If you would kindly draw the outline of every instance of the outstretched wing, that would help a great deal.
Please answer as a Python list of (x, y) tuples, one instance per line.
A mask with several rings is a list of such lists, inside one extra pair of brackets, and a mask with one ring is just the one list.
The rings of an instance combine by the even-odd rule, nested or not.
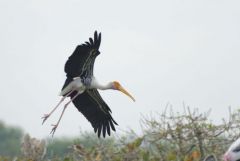
[(117, 125), (118, 125), (111, 115), (111, 110), (105, 102), (104, 102), (99, 93), (96, 89), (88, 89), (78, 96), (73, 101), (73, 103), (76, 107), (87, 119), (90, 122), (94, 129), (94, 132), (98, 134), (98, 137), (100, 137), (102, 132), (104, 138), (106, 135), (106, 131), (110, 137), (110, 133), (111, 129), (115, 132), (115, 128), (114, 124)]
[(91, 78), (93, 75), (93, 70), (95, 58), (100, 54), (99, 49), (101, 41), (101, 33), (98, 34), (96, 30), (94, 34), (94, 39), (90, 38), (89, 37), (89, 42), (85, 42), (85, 44), (78, 45), (73, 53), (68, 59), (65, 65), (65, 67), (64, 69), (66, 73), (68, 78), (80, 77), (83, 78)]

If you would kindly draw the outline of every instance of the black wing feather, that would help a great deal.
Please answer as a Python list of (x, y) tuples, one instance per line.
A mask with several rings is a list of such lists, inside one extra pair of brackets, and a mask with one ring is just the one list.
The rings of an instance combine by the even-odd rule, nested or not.
[(90, 43), (86, 41), (85, 44), (89, 46), (92, 45)]
[(71, 56), (70, 56), (65, 64), (65, 65), (64, 69), (68, 77), (72, 78), (77, 77), (84, 75), (84, 77), (92, 77), (93, 73), (93, 68), (95, 59), (100, 53), (98, 50), (100, 46), (101, 40), (101, 33), (98, 35), (97, 31), (95, 31), (94, 36), (94, 42), (92, 38), (89, 38), (89, 42), (85, 42), (85, 44), (78, 45)]
[(90, 44), (93, 45), (94, 45), (93, 39), (91, 38), (89, 38)]
[(95, 30), (94, 37), (94, 47), (95, 45), (96, 49), (100, 49), (99, 48), (101, 41), (101, 34), (100, 32), (98, 36), (96, 31)]
[[(94, 35), (94, 43), (95, 43), (97, 42), (98, 38), (97, 32), (95, 32)], [(97, 44), (95, 44), (93, 44), (95, 45)]]
[(103, 133), (103, 137), (107, 136), (106, 135), (106, 131), (107, 123), (105, 120), (104, 123), (106, 126), (103, 126), (102, 133)]
[(102, 125), (100, 123), (99, 127), (101, 128), (98, 128), (98, 134), (97, 134), (99, 138), (101, 134)]
[[(106, 135), (106, 131), (109, 136), (111, 128), (114, 132), (115, 130), (115, 128), (114, 124), (117, 125), (118, 125), (111, 115), (110, 109), (107, 104), (103, 101), (100, 95), (96, 89), (89, 89), (87, 90), (78, 96), (73, 100), (73, 104), (75, 105), (79, 112), (81, 112), (87, 119), (91, 124), (94, 129), (94, 132), (97, 133), (98, 137), (100, 137), (102, 132), (104, 138)], [(96, 100), (97, 98), (97, 102)]]
[(110, 137), (110, 129), (109, 122), (107, 122), (108, 126), (106, 126), (107, 128), (107, 132)]
[(99, 50), (99, 47), (101, 43), (101, 33), (99, 33), (98, 40), (96, 42), (96, 46)]

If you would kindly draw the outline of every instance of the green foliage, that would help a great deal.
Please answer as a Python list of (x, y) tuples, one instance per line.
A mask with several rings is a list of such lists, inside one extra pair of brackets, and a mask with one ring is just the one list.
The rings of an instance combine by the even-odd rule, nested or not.
[(63, 157), (68, 153), (70, 145), (72, 145), (74, 143), (74, 139), (66, 138), (55, 138), (52, 140), (53, 139), (48, 139), (48, 144), (49, 142), (47, 149), (47, 157), (51, 157), (50, 158), (57, 156), (62, 158)]
[(0, 122), (0, 141), (1, 139), (0, 148), (0, 156), (15, 156), (20, 155), (20, 151), (21, 139), (23, 135), (23, 131), (20, 128), (16, 127), (10, 127), (6, 126), (3, 122)]
[(55, 139), (49, 138), (48, 141), (47, 154), (47, 158), (53, 158), (57, 156), (61, 158), (62, 158), (71, 152), (71, 145), (76, 144), (80, 144), (86, 148), (87, 149), (95, 150), (94, 149), (95, 146), (100, 145), (104, 147), (112, 146), (113, 145), (115, 140), (112, 138), (100, 139), (93, 133), (83, 132), (85, 133), (81, 133), (81, 135), (77, 138), (53, 138)]

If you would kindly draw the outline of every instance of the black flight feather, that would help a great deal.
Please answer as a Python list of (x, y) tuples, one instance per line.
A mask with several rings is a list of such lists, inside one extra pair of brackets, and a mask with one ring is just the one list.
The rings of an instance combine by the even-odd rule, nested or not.
[[(73, 100), (73, 103), (78, 110), (82, 113), (91, 124), (93, 126), (94, 130), (94, 132), (98, 134), (99, 138), (102, 132), (104, 138), (106, 133), (107, 132), (110, 136), (110, 130), (111, 128), (114, 132), (116, 130), (114, 124), (117, 125), (116, 121), (112, 118), (108, 105), (104, 102), (101, 103), (102, 108), (101, 110), (98, 104), (99, 100), (99, 96), (101, 95), (95, 95), (92, 93), (97, 93), (99, 92), (95, 89), (89, 89), (87, 90), (78, 96), (77, 96), (75, 100)], [(98, 101), (98, 102), (96, 102), (96, 98)], [(94, 98), (94, 99), (92, 98), (93, 96)]]

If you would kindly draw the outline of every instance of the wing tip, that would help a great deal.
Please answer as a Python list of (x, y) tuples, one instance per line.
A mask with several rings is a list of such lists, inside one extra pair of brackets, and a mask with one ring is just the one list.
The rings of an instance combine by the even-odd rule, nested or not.
[(116, 121), (114, 121), (111, 117), (111, 120), (108, 120), (106, 121), (102, 124), (98, 125), (94, 127), (94, 131), (97, 135), (98, 138), (101, 138), (101, 135), (104, 139), (107, 135), (110, 136), (111, 136), (111, 130), (115, 132), (116, 132), (115, 124), (116, 125), (118, 125)]
[(101, 32), (99, 32), (99, 35), (96, 29), (95, 31), (94, 34), (94, 44), (93, 44), (96, 49), (99, 49), (101, 42)]

